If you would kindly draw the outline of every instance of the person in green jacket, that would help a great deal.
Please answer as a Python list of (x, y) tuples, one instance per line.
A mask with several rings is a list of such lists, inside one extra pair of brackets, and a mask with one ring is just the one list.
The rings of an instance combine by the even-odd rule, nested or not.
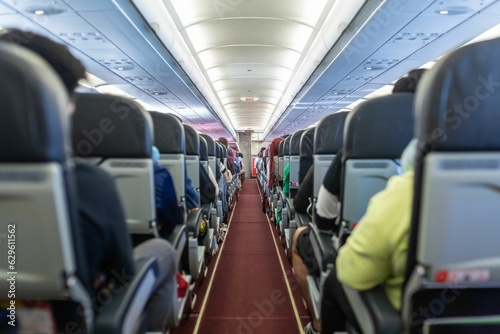
[(416, 142), (414, 138), (408, 145), (401, 158), (403, 171), (403, 175), (396, 175), (389, 179), (386, 188), (371, 198), (366, 212), (344, 246), (340, 248), (336, 261), (335, 269), (330, 274), (325, 283), (321, 308), (322, 333), (332, 333), (336, 331), (344, 330), (346, 321), (355, 327), (359, 327), (341, 286), (343, 284), (356, 290), (367, 290), (383, 284), (387, 295), (391, 303), (398, 311), (401, 307), (401, 296), (405, 270), (412, 208), (414, 171), (414, 159), (416, 148)]

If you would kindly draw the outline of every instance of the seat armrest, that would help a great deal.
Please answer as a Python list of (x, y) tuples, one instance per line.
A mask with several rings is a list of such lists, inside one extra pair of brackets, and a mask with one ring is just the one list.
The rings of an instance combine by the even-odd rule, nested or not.
[(200, 224), (201, 222), (202, 214), (202, 210), (194, 210), (196, 211), (191, 211), (188, 215), (186, 224), (188, 228), (188, 232), (189, 236), (192, 236), (196, 238), (198, 237)]
[(364, 291), (358, 291), (350, 288), (344, 285), (343, 287), (352, 308), (363, 333), (377, 333), (398, 334), (402, 332), (403, 328), (400, 314), (392, 305), (387, 297), (382, 284), (372, 289)]
[(309, 234), (309, 238), (313, 251), (316, 260), (321, 266), (321, 271), (326, 272), (329, 264), (334, 264), (336, 257), (337, 253), (335, 249), (332, 241), (332, 237), (333, 233), (330, 231), (325, 231), (318, 229), (315, 223), (309, 222), (310, 233)]
[(286, 198), (286, 204), (289, 209), (289, 219), (292, 220), (295, 218), (295, 211), (293, 203), (293, 198)]
[(179, 261), (181, 259), (183, 251), (185, 247), (187, 239), (188, 232), (187, 231), (187, 226), (183, 224), (181, 225), (176, 225), (172, 233), (165, 238), (174, 248), (176, 250), (178, 257)]
[(279, 193), (279, 198), (282, 200), (286, 199), (287, 197), (283, 191), (284, 190), (280, 190)]
[(307, 226), (311, 221), (311, 217), (306, 213), (298, 212), (296, 214), (297, 220), (296, 218), (297, 223), (297, 227)]
[(146, 258), (135, 261), (136, 273), (130, 282), (127, 281), (127, 277), (116, 278), (120, 285), (109, 289), (109, 299), (101, 312), (96, 312), (94, 332), (102, 334), (120, 334), (129, 332), (131, 328), (133, 328), (141, 321), (146, 304), (153, 291), (158, 271), (158, 265), (155, 258)]
[(205, 203), (207, 204), (202, 204), (201, 209), (203, 217), (204, 215), (208, 220), (210, 217), (211, 213), (212, 203)]

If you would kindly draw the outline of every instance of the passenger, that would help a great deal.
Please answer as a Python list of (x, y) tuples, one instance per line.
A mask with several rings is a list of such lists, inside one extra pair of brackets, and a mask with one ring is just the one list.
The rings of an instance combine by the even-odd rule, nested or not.
[[(320, 188), (316, 205), (316, 213), (314, 220), (319, 230), (329, 231), (337, 234), (339, 226), (335, 224), (336, 219), (340, 210), (341, 186), (342, 148), (337, 153), (327, 172)], [(309, 239), (309, 227), (300, 227), (294, 234), (292, 245), (292, 263), (299, 288), (306, 303), (308, 310), (312, 310), (312, 304), (307, 283), (306, 277), (311, 274), (316, 276), (319, 275), (319, 266), (316, 261)], [(405, 92), (414, 93), (421, 77), (425, 70), (423, 69), (416, 69), (409, 72), (408, 75), (398, 80), (395, 85), (392, 93), (403, 93)], [(311, 322), (305, 327), (306, 333), (317, 333), (321, 331), (321, 324), (312, 312), (311, 317)], [(339, 304), (344, 304), (345, 298), (340, 287), (335, 290), (331, 286), (329, 291), (336, 294), (340, 300)], [(324, 333), (330, 333), (331, 323), (344, 323), (330, 314), (327, 320), (329, 322)], [(308, 184), (301, 183), (300, 187), (308, 187)], [(346, 309), (344, 313), (349, 315), (350, 310)], [(331, 312), (339, 312), (332, 307)], [(342, 327), (334, 327), (338, 329)], [(329, 280), (334, 280), (334, 277)]]
[(200, 172), (200, 195), (201, 205), (206, 204), (213, 203), (217, 196), (219, 190), (218, 187), (217, 182), (210, 166), (209, 165), (207, 170), (200, 164), (199, 168)]
[(374, 196), (370, 201), (366, 212), (344, 246), (340, 248), (336, 263), (335, 270), (331, 272), (325, 283), (321, 308), (322, 332), (330, 334), (336, 331), (344, 330), (346, 320), (353, 326), (359, 327), (353, 312), (345, 296), (341, 283), (357, 290), (368, 290), (383, 283), (387, 295), (392, 305), (399, 311), (401, 304), (401, 296), (404, 279), (413, 193), (414, 165), (417, 140), (413, 139), (402, 154), (402, 163), (403, 175), (397, 175), (390, 178), (385, 189)]
[(243, 157), (244, 157), (242, 153), (240, 152), (238, 152), (238, 160), (240, 167), (240, 180), (241, 184), (240, 185), (240, 190), (243, 184), (245, 180), (245, 174), (246, 172), (244, 168)]
[[(320, 273), (320, 268), (316, 260), (309, 238), (309, 227), (300, 227), (296, 231), (293, 237), (292, 244), (292, 264), (299, 289), (305, 301), (310, 314), (311, 322), (304, 328), (305, 334), (315, 333), (319, 333), (322, 327), (320, 322), (312, 311), (313, 305), (311, 300), (307, 283), (307, 276), (312, 275), (319, 277)], [(319, 230), (332, 233), (337, 232), (335, 222), (339, 212), (339, 208), (342, 150), (339, 150), (336, 155), (325, 176), (319, 191), (316, 207), (316, 213), (314, 216), (314, 221)], [(300, 211), (309, 204), (308, 198), (312, 196), (314, 179), (313, 174), (314, 166), (312, 166), (305, 177), (304, 182), (300, 184), (299, 189), (296, 196), (300, 196), (297, 202), (294, 197), (294, 208), (297, 204)]]
[(192, 181), (186, 172), (185, 181), (185, 197), (186, 209), (190, 212), (195, 211), (199, 209), (200, 197), (197, 190), (195, 188), (192, 183)]
[[(150, 330), (163, 331), (166, 327), (167, 319), (172, 310), (172, 297), (176, 290), (177, 255), (174, 249), (169, 243), (162, 239), (154, 239), (141, 244), (132, 250), (120, 201), (114, 185), (113, 179), (105, 172), (97, 167), (82, 162), (76, 161), (74, 171), (79, 201), (78, 206), (79, 219), (86, 252), (87, 269), (93, 282), (87, 284), (90, 296), (96, 296), (99, 291), (109, 284), (118, 282), (117, 275), (126, 278), (134, 275), (134, 262), (142, 258), (156, 257), (159, 265), (159, 271), (154, 291), (146, 306), (150, 321)], [(47, 38), (36, 34), (15, 29), (10, 29), (0, 35), (0, 40), (16, 43), (37, 53), (51, 65), (60, 77), (66, 88), (69, 95), (72, 96), (80, 78), (85, 78), (85, 69), (82, 63), (72, 55), (66, 47)], [(71, 103), (68, 107), (68, 118), (74, 109), (74, 107)], [(110, 208), (119, 208), (111, 211)]]
[(178, 198), (175, 192), (173, 179), (167, 168), (158, 163), (160, 154), (157, 148), (154, 145), (152, 149), (153, 154), (153, 158), (155, 178), (155, 196), (157, 216), (157, 221), (160, 235), (163, 237), (170, 235), (174, 229), (176, 225), (180, 225), (184, 224), (182, 214), (178, 205)]
[[(368, 205), (366, 212), (344, 246), (340, 248), (336, 261), (336, 265), (325, 282), (321, 307), (322, 333), (332, 333), (336, 331), (344, 330), (346, 321), (359, 330), (359, 326), (343, 290), (342, 283), (356, 290), (368, 290), (383, 283), (388, 298), (393, 306), (399, 311), (401, 304), (401, 296), (405, 273), (413, 192), (414, 168), (417, 142), (414, 138), (407, 146), (401, 156), (402, 175), (397, 175), (390, 178), (385, 189), (373, 196)], [(423, 68), (409, 72), (408, 76), (399, 80), (395, 85), (393, 93), (406, 92), (415, 92), (419, 81), (424, 72)]]
[(235, 175), (236, 172), (235, 167), (234, 159), (233, 157), (232, 150), (229, 146), (229, 143), (226, 137), (221, 137), (217, 140), (225, 147), (226, 157), (226, 165), (228, 169), (231, 173), (231, 175)]

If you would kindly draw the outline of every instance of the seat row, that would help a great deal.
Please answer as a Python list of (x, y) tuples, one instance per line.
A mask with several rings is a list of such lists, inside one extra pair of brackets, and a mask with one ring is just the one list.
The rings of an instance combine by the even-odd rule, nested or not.
[[(401, 313), (395, 310), (385, 295), (383, 286), (360, 292), (344, 285), (345, 291), (363, 333), (421, 333), (470, 332), (498, 328), (500, 309), (492, 304), (499, 292), (500, 272), (498, 249), (493, 237), (500, 228), (495, 222), (498, 215), (498, 178), (500, 143), (498, 139), (498, 114), (495, 106), (500, 100), (497, 90), (500, 67), (490, 57), (500, 54), (500, 40), (496, 39), (459, 49), (438, 63), (423, 79), (416, 94), (402, 93), (370, 99), (348, 112), (338, 112), (325, 117), (313, 128), (299, 131), (279, 141), (278, 165), (275, 171), (279, 182), (269, 189), (271, 214), (277, 217), (281, 213), (278, 226), (287, 250), (291, 251), (291, 241), (295, 228), (310, 225), (309, 237), (321, 274), (307, 278), (315, 315), (319, 319), (324, 282), (335, 265), (335, 257), (363, 216), (373, 195), (384, 189), (389, 178), (402, 173), (400, 157), (411, 138), (416, 138), (415, 175), (409, 244)], [(314, 213), (320, 187), (327, 170), (339, 151), (342, 156), (340, 206), (338, 218), (331, 232), (318, 229)], [(303, 181), (310, 167), (314, 175), (310, 214), (295, 212), (292, 198)], [(287, 180), (290, 191), (283, 194), (282, 180)], [(289, 176), (284, 172), (288, 164)]]
[[(218, 172), (224, 162), (226, 148), (206, 135), (201, 135), (171, 115), (146, 111), (132, 100), (112, 95), (77, 94), (70, 138), (66, 93), (50, 67), (32, 53), (9, 44), (1, 43), (0, 90), (2, 94), (0, 105), (0, 120), (4, 127), (0, 149), (0, 205), (2, 234), (9, 232), (9, 242), (0, 242), (1, 248), (5, 255), (0, 262), (3, 291), (12, 290), (10, 315), (15, 319), (17, 310), (33, 301), (48, 301), (56, 314), (56, 325), (64, 330), (69, 326), (90, 333), (131, 333), (144, 331), (144, 308), (155, 286), (158, 273), (158, 265), (154, 257), (136, 264), (135, 276), (123, 289), (117, 289), (99, 312), (95, 312), (96, 305), (86, 285), (87, 281), (82, 238), (76, 210), (79, 202), (73, 179), (73, 166), (75, 158), (97, 166), (112, 176), (122, 206), (115, 207), (108, 203), (102, 203), (103, 209), (110, 213), (123, 211), (129, 232), (137, 243), (150, 238), (166, 238), (177, 250), (181, 270), (190, 275), (184, 278), (189, 282), (205, 275), (205, 253), (211, 254), (217, 250), (217, 236), (222, 234), (221, 224), (227, 214), (221, 208), (234, 198), (236, 180), (220, 190), (215, 202), (204, 205), (196, 203), (200, 210), (186, 211), (186, 176), (190, 177), (198, 192), (204, 191), (200, 179), (200, 168)], [(159, 163), (167, 168), (172, 175), (179, 208), (182, 212), (183, 224), (177, 225), (172, 233), (165, 235), (157, 224), (153, 160), (153, 144), (160, 150)], [(170, 325), (177, 324), (187, 299), (172, 295), (173, 310)], [(94, 189), (96, 195), (110, 185), (102, 184), (102, 189)]]

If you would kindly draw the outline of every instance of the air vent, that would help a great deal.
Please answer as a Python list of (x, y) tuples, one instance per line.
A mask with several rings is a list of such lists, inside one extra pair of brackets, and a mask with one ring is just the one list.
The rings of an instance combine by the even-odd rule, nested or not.
[(136, 68), (135, 63), (128, 59), (99, 59), (99, 62), (103, 65), (113, 70), (122, 71), (132, 70)]
[(86, 41), (102, 41), (104, 44), (106, 41), (99, 33), (95, 32), (89, 32), (85, 33), (81, 32), (76, 32), (72, 33), (60, 33), (59, 36), (63, 39), (72, 42), (79, 41), (77, 42)]
[(402, 32), (404, 33), (397, 34), (395, 38), (394, 37), (393, 42), (423, 42), (425, 43), (429, 41), (437, 38), (441, 34), (437, 33), (428, 33), (416, 32), (418, 33)]
[(154, 81), (155, 80), (151, 77), (147, 76), (127, 76), (123, 78), (130, 82), (137, 84), (144, 83), (150, 83)]
[[(347, 76), (345, 79), (345, 81), (368, 81), (373, 79), (373, 76)], [(380, 70), (386, 68), (381, 66), (380, 67), (372, 66), (374, 67), (368, 66), (364, 68), (368, 70)]]
[(384, 68), (389, 67), (399, 62), (401, 60), (397, 59), (370, 59), (364, 63), (364, 68), (367, 69), (370, 67), (371, 69)]
[(167, 90), (163, 89), (144, 89), (145, 92), (151, 95), (156, 96), (167, 95), (169, 92)]

